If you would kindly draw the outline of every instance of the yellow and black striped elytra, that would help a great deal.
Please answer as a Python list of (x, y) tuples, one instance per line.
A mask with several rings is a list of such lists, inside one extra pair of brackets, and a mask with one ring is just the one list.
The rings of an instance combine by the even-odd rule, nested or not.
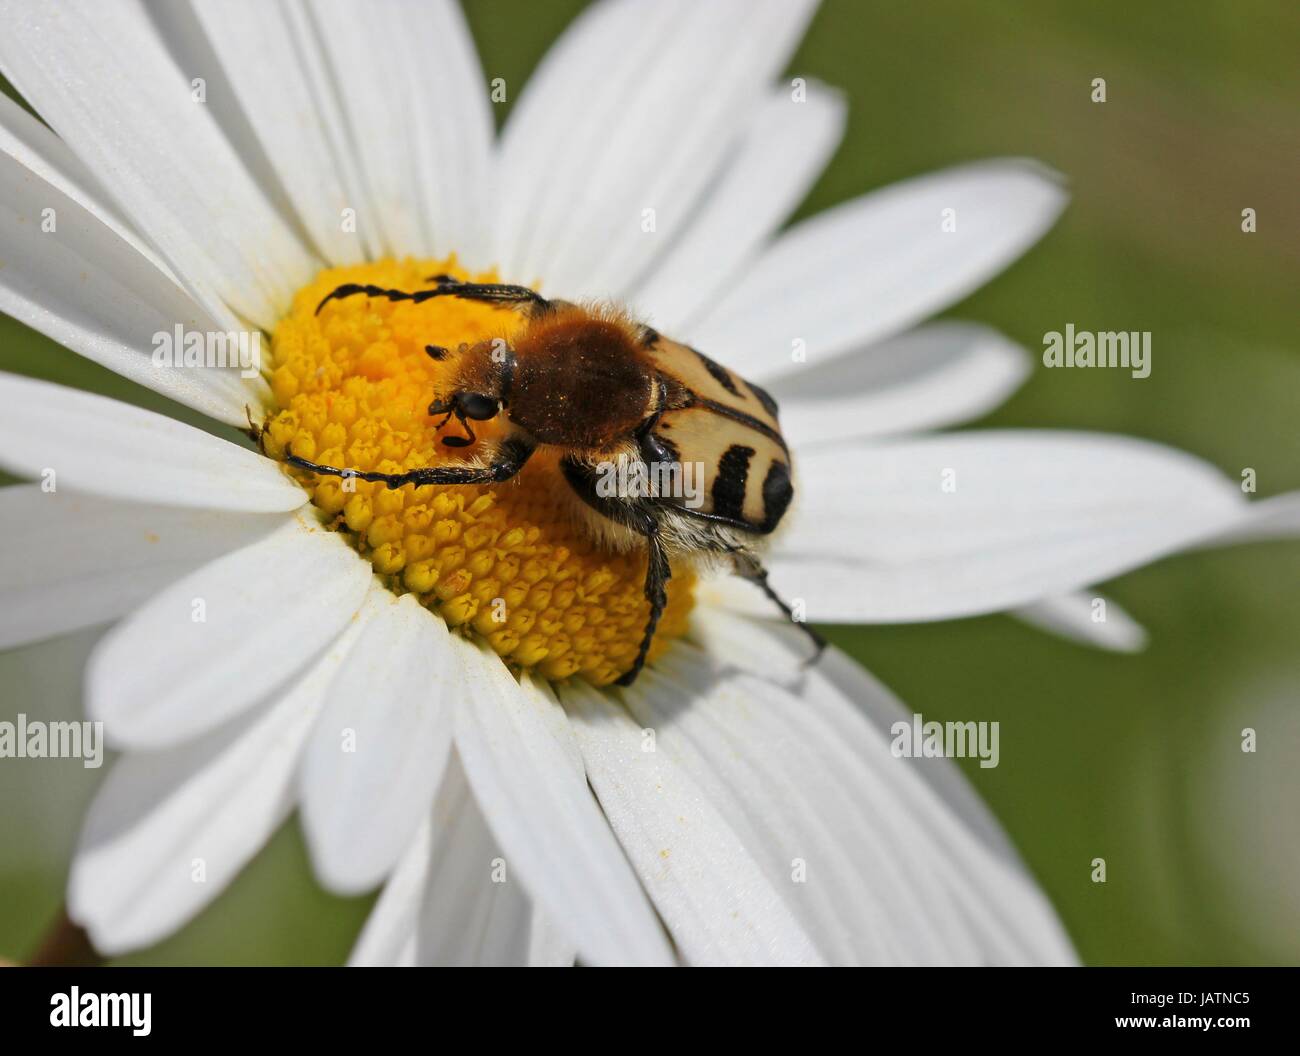
[[(448, 447), (466, 447), (476, 442), (472, 422), (500, 418), (503, 428), (472, 460), (389, 475), (324, 466), (287, 454), (287, 461), (310, 471), (385, 483), (388, 487), (493, 483), (512, 478), (540, 446), (558, 451), (560, 469), (572, 492), (574, 517), (598, 542), (618, 549), (645, 548), (648, 552), (645, 593), (651, 609), (636, 659), (618, 683), (631, 684), (643, 665), (664, 607), (672, 557), (722, 557), (740, 575), (756, 583), (789, 617), (792, 610), (772, 591), (756, 551), (779, 524), (794, 497), (789, 452), (779, 426), (777, 405), (769, 394), (693, 348), (667, 338), (610, 304), (580, 305), (545, 298), (527, 287), (462, 282), (440, 274), (428, 290), (406, 291), (351, 284), (338, 287), (321, 302), (357, 295), (417, 302), (448, 296), (519, 308), (526, 320), (511, 337), (451, 350), (430, 344), (428, 355), (450, 366), (448, 390), (435, 394), (427, 413), (457, 422), (466, 435), (442, 437)], [(609, 488), (609, 470), (622, 465), (643, 471), (617, 479), (641, 481), (641, 487)], [(801, 622), (820, 652), (824, 642)]]

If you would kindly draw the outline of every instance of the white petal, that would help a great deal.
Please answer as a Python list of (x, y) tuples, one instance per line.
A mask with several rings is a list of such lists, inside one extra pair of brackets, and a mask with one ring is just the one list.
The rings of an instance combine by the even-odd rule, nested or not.
[[(1148, 636), (1146, 630), (1112, 600), (1101, 596), (1093, 589), (1045, 599), (1011, 611), (1012, 615), (1040, 629), (1086, 644), (1122, 652), (1136, 652), (1146, 647)], [(1259, 541), (1292, 539), (1300, 534), (1300, 494), (1289, 493), (1256, 502), (1240, 504), (1237, 518), (1225, 529), (1197, 542), (1193, 547), (1199, 549)]]
[(304, 829), (315, 869), (324, 886), (335, 893), (356, 894), (373, 888), (386, 876), (411, 840), (432, 800), (449, 751), (457, 669), (446, 624), (432, 615), (410, 593), (399, 600), (386, 591), (376, 590), (368, 597), (368, 625), (328, 695), (325, 709), (311, 736), (301, 775)]
[(997, 407), (1029, 374), (1029, 358), (1019, 346), (989, 328), (969, 323), (938, 322), (830, 361), (815, 360), (806, 370), (779, 378), (767, 387), (780, 406), (782, 431), (797, 452), (812, 443), (831, 444), (845, 440), (928, 430), (975, 418)]
[[(53, 133), (47, 125), (7, 95), (0, 94), (0, 141), (8, 159), (57, 192), (73, 200), (138, 253), (152, 262), (174, 284), (179, 285), (167, 266), (120, 214), (97, 177), (61, 138)], [(57, 233), (56, 223), (49, 225), (54, 229), (45, 233)]]
[(195, 741), (170, 750), (127, 754), (115, 764), (88, 814), (69, 882), (70, 915), (88, 928), (96, 948), (109, 956), (156, 942), (184, 924), (222, 891), (291, 812), (294, 800), (293, 775), (301, 747), (321, 707), (322, 697), (356, 637), (346, 631), (279, 701), (249, 717), (241, 717)]
[[(1007, 609), (1104, 580), (1209, 537), (1241, 520), (1245, 506), (1239, 490), (1209, 465), (1174, 449), (1122, 436), (1025, 430), (979, 432), (819, 448), (803, 452), (797, 467), (797, 497), (791, 525), (769, 560), (774, 588), (788, 598), (803, 599), (809, 621), (889, 622), (942, 619)], [(730, 576), (717, 589), (746, 610), (770, 615), (770, 604)]]
[[(938, 931), (955, 946), (944, 960), (969, 961), (971, 940), (979, 964), (1073, 964), (1075, 956), (1057, 918), (990, 815), (950, 759), (894, 757), (892, 724), (912, 717), (887, 690), (839, 652), (830, 648), (814, 668), (803, 667), (808, 645), (799, 632), (787, 626), (769, 625), (700, 607), (693, 631), (719, 664), (754, 672), (774, 684), (746, 709), (734, 701), (727, 715), (737, 730), (751, 723), (767, 730), (774, 768), (795, 763), (807, 771), (808, 795), (816, 795), (821, 818), (857, 850), (852, 816), (877, 818), (877, 851), (864, 860), (863, 887), (878, 885), (884, 878), (883, 858), (885, 854), (922, 895)], [(912, 927), (900, 916), (898, 941), (912, 941)], [(791, 698), (787, 707), (778, 706), (780, 686)], [(781, 730), (790, 755), (781, 753)], [(811, 781), (814, 770), (827, 780)]]
[(1289, 492), (1254, 502), (1245, 509), (1242, 519), (1222, 533), (1205, 541), (1207, 548), (1244, 542), (1287, 540), (1300, 536), (1300, 492)]
[(292, 511), (306, 503), (306, 493), (270, 460), (253, 451), (167, 417), (106, 397), (21, 376), (0, 373), (0, 403), (6, 410), (0, 421), (0, 467), (24, 477), (52, 479), (54, 486), (112, 498), (167, 505), (259, 513)]
[[(690, 639), (721, 662), (734, 664), (776, 683), (788, 683), (806, 669), (810, 646), (804, 634), (777, 620), (758, 622), (715, 606), (704, 589), (690, 630)], [(980, 842), (1004, 861), (1020, 865), (1019, 857), (995, 818), (954, 764), (944, 758), (920, 758), (911, 760), (916, 771), (944, 801), (949, 810), (979, 837)], [(881, 736), (892, 737), (892, 726), (901, 719), (910, 722), (914, 713), (862, 667), (831, 648), (815, 667)]]
[(373, 967), (416, 967), (416, 948), (420, 911), (426, 891), (432, 838), (431, 822), (426, 821), (419, 828), (413, 840), (388, 878), (349, 956), (348, 966)]
[(508, 966), (574, 961), (574, 950), (555, 938), (503, 861), (503, 854), (473, 798), (458, 757), (452, 753), (434, 804), (432, 821), (425, 823), (384, 889), (349, 960), (353, 965)]
[[(564, 296), (621, 296), (692, 223), (694, 208), (731, 153), (748, 118), (797, 45), (814, 5), (804, 0), (722, 0), (708, 5), (675, 0), (650, 5), (615, 0), (589, 9), (556, 42), (529, 81), (503, 132), (500, 169), (502, 182), (498, 250), (503, 275), (518, 281), (544, 280), (546, 289)], [(645, 209), (655, 210), (654, 232), (642, 230)]]
[(653, 274), (630, 295), (633, 302), (645, 310), (640, 314), (669, 334), (685, 330), (693, 315), (712, 303), (802, 201), (842, 138), (846, 109), (842, 95), (816, 81), (806, 81), (804, 99), (796, 102), (788, 85), (771, 91), (754, 115), (741, 144), (698, 207), (695, 219), (655, 264)]
[(529, 947), (527, 963), (531, 967), (573, 967), (577, 959), (577, 949), (559, 926), (545, 914), (537, 904), (533, 902), (529, 922)]
[(369, 203), (359, 211), (359, 223), (375, 227), (374, 239), (388, 254), (442, 256), (454, 252), (472, 268), (493, 265), (486, 232), (493, 123), (487, 88), (467, 26), (458, 5), (442, 0), (413, 5), (394, 0), (376, 0), (361, 6), (346, 0), (321, 0), (308, 7), (330, 67), (370, 194)]
[[(1040, 238), (1060, 213), (1066, 197), (1057, 180), (1040, 167), (1024, 161), (996, 160), (962, 166), (899, 183), (821, 213), (786, 231), (689, 334), (694, 344), (743, 373), (759, 378), (793, 371), (792, 349), (800, 347), (813, 363), (888, 337), (958, 301), (998, 273)], [(945, 210), (954, 210), (956, 230), (944, 230)]]
[(0, 17), (7, 30), (0, 38), (0, 68), (22, 95), (95, 174), (136, 227), (146, 235), (199, 302), (218, 315), (214, 294), (252, 322), (269, 330), (288, 305), (291, 292), (310, 278), (317, 265), (255, 184), (205, 103), (195, 100), (190, 75), (177, 65), (140, 1), (126, 0), (105, 4), (84, 0), (0, 0)]
[(269, 533), (284, 520), (284, 515), (255, 515), (154, 506), (110, 500), (64, 491), (48, 493), (35, 484), (0, 488), (0, 522), (7, 542), (0, 550), (0, 650), (115, 619), (138, 606), (162, 588), (209, 561)]
[(528, 679), (517, 685), (497, 655), (456, 639), (466, 678), (457, 715), (456, 743), (473, 791), (502, 849), (506, 862), (541, 908), (575, 943), (583, 960), (593, 964), (669, 964), (673, 959), (657, 920), (584, 780), (581, 757), (561, 708), (548, 691)]
[(526, 966), (532, 937), (530, 901), (517, 876), (512, 876), (502, 852), (475, 801), (458, 758), (448, 769), (448, 785), (439, 796), (448, 812), (438, 827), (418, 932), (416, 962), (421, 965)]
[[(577, 682), (564, 688), (564, 696), (592, 786), (621, 843), (683, 956), (690, 964), (819, 964), (822, 958), (782, 895), (774, 888), (753, 853), (693, 776), (668, 753), (647, 750), (645, 732), (610, 695)], [(681, 699), (678, 707), (691, 708), (694, 699)]]
[(164, 264), (104, 205), (94, 180), (58, 138), (17, 104), (0, 94), (0, 225), (5, 230), (6, 254), (0, 273), (0, 309), (81, 355), (151, 389), (229, 424), (244, 424), (246, 405), (260, 406), (269, 392), (260, 375), (242, 379), (239, 369), (189, 368), (154, 363), (150, 353), (157, 333), (172, 334), (176, 325), (196, 332), (228, 332), (236, 324), (228, 317), (216, 322), (176, 282)]
[(740, 669), (711, 664), (705, 655), (685, 643), (676, 647), (624, 695), (635, 721), (657, 733), (656, 751), (665, 752), (695, 779), (762, 866), (769, 881), (814, 938), (822, 955), (840, 964), (903, 964), (969, 962), (978, 959), (969, 929), (938, 898), (940, 890), (914, 847), (883, 819), (875, 805), (854, 799), (826, 753), (809, 743), (799, 696)]
[(212, 728), (254, 704), (300, 670), (346, 626), (360, 606), (372, 580), (370, 567), (335, 534), (297, 517), (267, 537), (224, 556), (170, 586), (113, 629), (96, 650), (87, 673), (87, 709), (92, 718), (104, 722), (109, 742), (140, 749), (170, 746)]
[(1144, 628), (1111, 599), (1103, 597), (1094, 591), (1078, 591), (1049, 598), (1012, 610), (1012, 615), (1034, 627), (1080, 643), (1114, 651), (1130, 653), (1140, 651), (1147, 645), (1148, 635)]
[(329, 81), (320, 75), (320, 57), (299, 10), (289, 5), (262, 0), (192, 0), (193, 19), (185, 5), (163, 5), (154, 12), (163, 19), (174, 47), (179, 38), (188, 43), (186, 70), (209, 78), (209, 105), (234, 111), (224, 126), (229, 134), (247, 128), (249, 142), (235, 141), (249, 165), (263, 157), (269, 168), (263, 187), (276, 180), (285, 190), (285, 211), (292, 210), (318, 250), (332, 266), (359, 262), (369, 255), (361, 231), (345, 231), (343, 210), (359, 206), (354, 152)]

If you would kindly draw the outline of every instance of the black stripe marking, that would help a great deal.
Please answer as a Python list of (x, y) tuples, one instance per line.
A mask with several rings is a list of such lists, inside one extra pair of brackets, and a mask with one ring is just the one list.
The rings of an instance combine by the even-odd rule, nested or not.
[(781, 519), (789, 506), (793, 497), (793, 489), (789, 468), (784, 462), (773, 460), (763, 483), (762, 494), (764, 509), (764, 531), (771, 531)]
[(747, 492), (747, 481), (750, 462), (755, 453), (755, 448), (739, 445), (733, 445), (724, 452), (716, 468), (716, 476), (712, 490), (713, 510), (717, 515), (730, 518), (743, 519), (743, 510)]
[(779, 416), (779, 409), (777, 403), (767, 390), (752, 382), (745, 382), (755, 397), (762, 405), (767, 412), (776, 420)]
[(784, 450), (788, 450), (788, 446), (780, 433), (752, 415), (733, 407), (697, 396), (698, 402), (693, 405), (701, 407), (753, 429), (779, 445)]
[(697, 349), (691, 348), (691, 350), (700, 360), (714, 380), (728, 392), (739, 397), (740, 393), (735, 383), (735, 379), (727, 369)]

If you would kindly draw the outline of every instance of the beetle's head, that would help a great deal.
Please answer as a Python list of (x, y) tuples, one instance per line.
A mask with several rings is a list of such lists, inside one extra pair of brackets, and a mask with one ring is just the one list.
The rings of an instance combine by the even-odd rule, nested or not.
[(443, 415), (439, 428), (454, 416), (465, 430), (466, 436), (444, 436), (441, 443), (449, 447), (467, 447), (477, 439), (469, 422), (491, 420), (501, 413), (514, 371), (514, 353), (503, 338), (495, 338), (472, 345), (461, 344), (454, 352), (439, 346), (426, 346), (426, 352), (436, 360), (456, 359), (456, 369), (447, 392), (437, 395), (429, 405), (427, 413), (432, 416)]

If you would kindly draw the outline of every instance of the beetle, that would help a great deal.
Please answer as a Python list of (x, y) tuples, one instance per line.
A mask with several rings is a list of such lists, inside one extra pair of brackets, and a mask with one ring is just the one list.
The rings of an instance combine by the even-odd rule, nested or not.
[[(784, 517), (794, 495), (788, 448), (779, 428), (777, 404), (769, 394), (688, 345), (670, 340), (613, 304), (580, 305), (546, 297), (525, 286), (467, 282), (438, 274), (431, 289), (406, 291), (361, 284), (341, 284), (319, 302), (317, 314), (331, 301), (357, 295), (420, 303), (443, 295), (516, 308), (527, 320), (509, 343), (501, 339), (459, 347), (425, 346), (431, 358), (449, 362), (451, 384), (428, 405), (429, 415), (443, 415), (440, 427), (455, 418), (467, 435), (442, 437), (443, 445), (460, 449), (477, 441), (472, 423), (501, 417), (506, 430), (471, 461), (392, 474), (325, 466), (286, 452), (286, 462), (310, 472), (384, 483), (388, 487), (501, 483), (515, 476), (539, 446), (555, 446), (578, 523), (599, 543), (614, 550), (648, 549), (644, 593), (651, 608), (633, 665), (616, 682), (630, 686), (642, 669), (666, 602), (672, 556), (729, 560), (732, 571), (756, 584), (815, 644), (814, 661), (825, 647), (825, 640), (799, 620), (771, 586), (757, 552)], [(680, 495), (683, 466), (696, 465), (702, 487), (693, 495)], [(615, 468), (624, 484), (611, 487)]]

